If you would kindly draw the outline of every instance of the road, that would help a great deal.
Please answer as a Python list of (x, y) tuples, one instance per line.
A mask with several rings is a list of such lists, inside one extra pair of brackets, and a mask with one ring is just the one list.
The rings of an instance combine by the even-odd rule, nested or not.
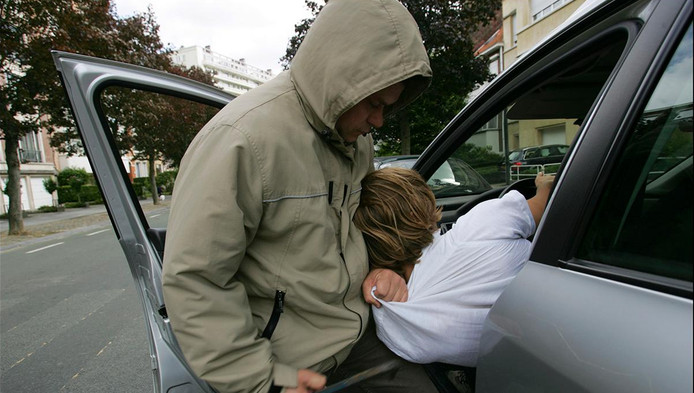
[[(153, 383), (143, 313), (126, 261), (109, 222), (105, 221), (102, 225), (92, 226), (60, 238), (49, 238), (5, 251), (0, 254), (0, 393), (29, 392), (151, 392)], [(153, 212), (150, 217), (150, 226), (164, 227), (169, 215)]]

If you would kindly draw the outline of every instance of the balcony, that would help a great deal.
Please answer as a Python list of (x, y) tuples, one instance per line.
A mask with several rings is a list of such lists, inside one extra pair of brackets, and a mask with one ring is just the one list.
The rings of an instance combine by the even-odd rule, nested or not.
[(38, 150), (33, 150), (23, 149), (19, 148), (19, 158), (21, 163), (38, 163), (42, 162), (41, 152)]

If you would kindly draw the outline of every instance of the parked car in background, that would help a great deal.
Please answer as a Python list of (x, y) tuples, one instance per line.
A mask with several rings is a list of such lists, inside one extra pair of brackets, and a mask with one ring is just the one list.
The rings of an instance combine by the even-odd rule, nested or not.
[(569, 149), (569, 145), (554, 144), (556, 145), (544, 145), (527, 147), (511, 151), (508, 156), (509, 165), (541, 165), (554, 163), (555, 164), (560, 164)]
[[(459, 182), (455, 169), (474, 136), (495, 118), (500, 140), (511, 140), (515, 132), (537, 132), (538, 125), (552, 125), (559, 120), (580, 126), (561, 164), (547, 208), (535, 234), (530, 259), (492, 307), (484, 325), (477, 368), (466, 369), (434, 364), (432, 375), (441, 391), (603, 393), (693, 392), (693, 269), (692, 90), (692, 0), (588, 0), (567, 22), (503, 72), (454, 117), (412, 166), (433, 184)], [(217, 89), (140, 67), (55, 51), (54, 58), (113, 224), (143, 303), (150, 343), (155, 392), (212, 392), (209, 386), (195, 376), (185, 362), (170, 327), (161, 291), (161, 267), (166, 228), (150, 228), (121, 161), (112, 124), (120, 124), (117, 97), (140, 90), (169, 95), (220, 108), (233, 98)], [(533, 179), (527, 179), (463, 196), (438, 193), (437, 203), (444, 206), (441, 225), (448, 226), (480, 202), (517, 190), (530, 197), (534, 192)], [(461, 389), (449, 381), (452, 374), (465, 375), (468, 383)]]
[(531, 146), (513, 150), (509, 152), (507, 160), (499, 163), (499, 172), (508, 172), (510, 180), (519, 180), (524, 177), (534, 177), (537, 173), (542, 172), (553, 174), (556, 173), (565, 155), (569, 149), (569, 145), (555, 144), (546, 145)]

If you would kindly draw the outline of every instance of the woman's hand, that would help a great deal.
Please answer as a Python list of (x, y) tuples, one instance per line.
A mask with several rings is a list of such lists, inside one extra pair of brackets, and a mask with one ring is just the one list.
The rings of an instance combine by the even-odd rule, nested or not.
[(370, 271), (362, 285), (363, 296), (366, 302), (380, 308), (382, 303), (371, 295), (371, 291), (374, 286), (376, 287), (375, 295), (382, 300), (386, 301), (401, 302), (406, 302), (408, 298), (407, 285), (403, 277), (391, 270), (387, 269), (378, 268)]
[(549, 190), (552, 186), (553, 183), (555, 179), (555, 175), (546, 175), (542, 172), (541, 172), (539, 173), (538, 173), (535, 179), (535, 185), (538, 191), (542, 189), (545, 190), (543, 189)]

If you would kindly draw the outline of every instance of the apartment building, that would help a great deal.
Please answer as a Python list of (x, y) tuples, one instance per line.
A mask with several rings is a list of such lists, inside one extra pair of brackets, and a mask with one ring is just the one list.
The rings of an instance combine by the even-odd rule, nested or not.
[(234, 59), (211, 50), (210, 46), (192, 46), (188, 47), (183, 47), (175, 51), (171, 57), (173, 62), (188, 67), (196, 66), (204, 70), (215, 71), (214, 77), (216, 86), (236, 96), (240, 95), (266, 82), (274, 77), (270, 69), (264, 70), (246, 63), (245, 59)]

